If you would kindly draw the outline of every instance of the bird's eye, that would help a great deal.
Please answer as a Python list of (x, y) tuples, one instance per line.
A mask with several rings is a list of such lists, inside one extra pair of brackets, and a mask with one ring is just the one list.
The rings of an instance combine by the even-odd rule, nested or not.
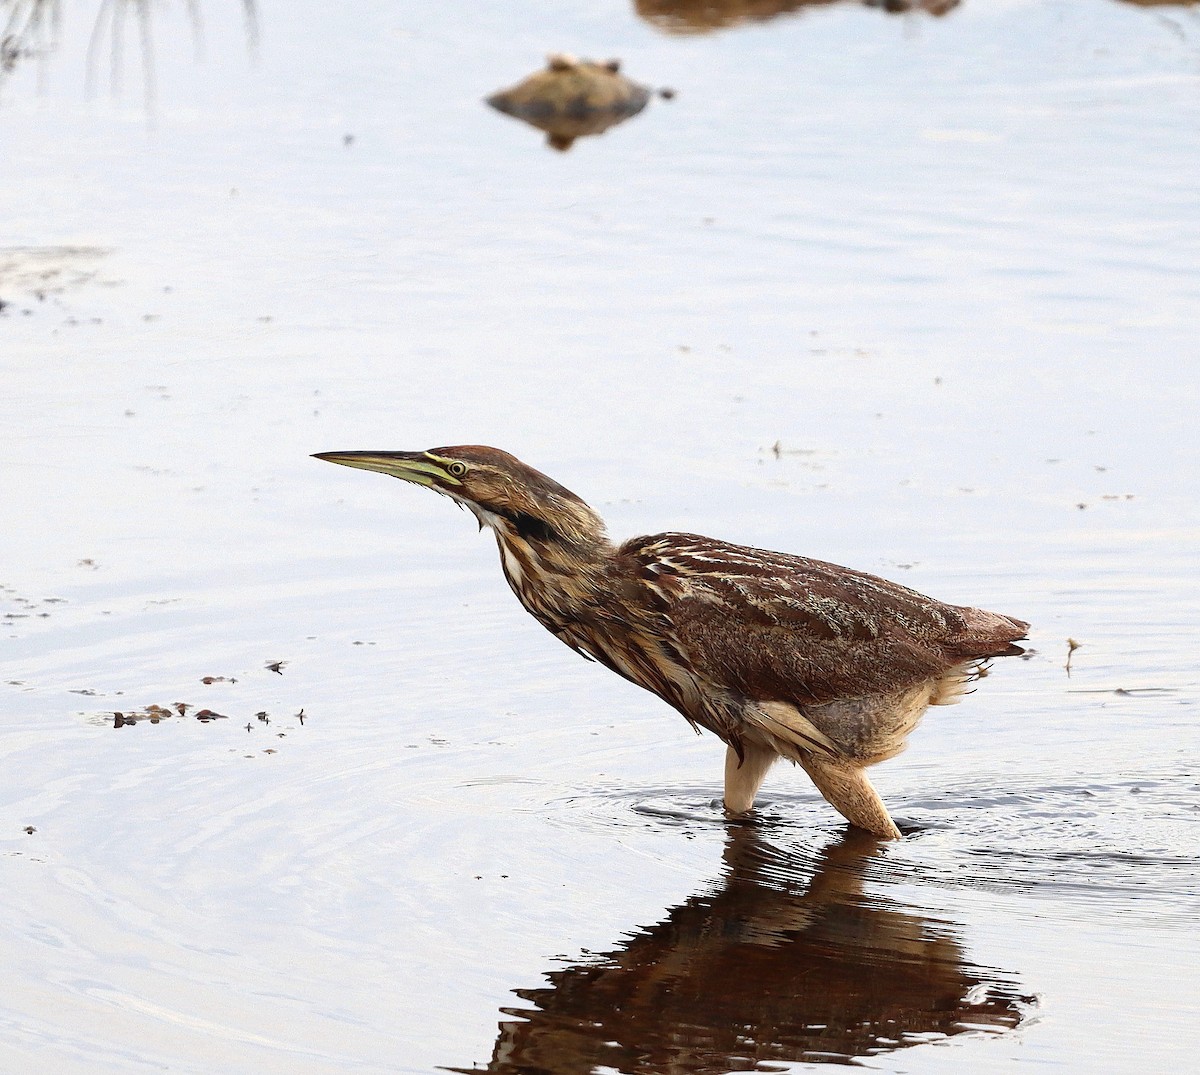
[(468, 469), (466, 464), (460, 461), (455, 461), (448, 464), (447, 471), (452, 477), (460, 478), (465, 475)]

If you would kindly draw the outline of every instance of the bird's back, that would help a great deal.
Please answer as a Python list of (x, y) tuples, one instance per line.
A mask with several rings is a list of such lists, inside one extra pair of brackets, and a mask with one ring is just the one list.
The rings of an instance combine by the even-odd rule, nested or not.
[(1023, 652), (1014, 642), (1026, 635), (1027, 623), (983, 610), (947, 604), (877, 576), (813, 559), (743, 546), (687, 533), (666, 533), (631, 539), (616, 551), (617, 570), (642, 582), (672, 626), (692, 664), (751, 698), (784, 699), (808, 705), (888, 691), (940, 676), (961, 663)]

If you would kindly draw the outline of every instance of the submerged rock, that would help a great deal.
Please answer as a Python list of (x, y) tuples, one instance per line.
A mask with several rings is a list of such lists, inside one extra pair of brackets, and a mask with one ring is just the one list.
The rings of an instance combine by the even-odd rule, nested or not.
[(579, 60), (567, 54), (554, 54), (548, 57), (547, 67), (513, 86), (485, 99), (490, 106), (546, 132), (548, 144), (559, 150), (567, 150), (576, 138), (599, 134), (640, 112), (649, 101), (651, 90), (622, 76), (618, 60), (603, 61)]

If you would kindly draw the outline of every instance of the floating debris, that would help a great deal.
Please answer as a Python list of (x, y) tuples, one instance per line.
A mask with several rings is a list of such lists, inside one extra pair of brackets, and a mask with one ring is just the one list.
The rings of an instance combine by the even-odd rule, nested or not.
[(577, 138), (601, 133), (642, 111), (651, 97), (651, 89), (632, 81), (621, 74), (619, 60), (599, 62), (576, 58), (568, 54), (551, 54), (547, 60), (547, 67), (509, 88), (485, 99), (490, 106), (546, 132), (548, 145), (560, 151), (568, 150)]
[[(110, 725), (116, 729), (141, 723), (159, 724), (171, 718), (185, 718), (191, 711), (196, 720), (205, 723), (230, 719), (229, 715), (206, 708), (197, 709), (191, 703), (177, 702), (167, 706), (153, 704), (147, 705), (141, 709), (129, 711), (110, 711), (106, 714), (91, 717), (93, 723)], [(259, 724), (270, 726), (273, 720), (267, 710), (258, 710), (246, 725), (247, 731), (251, 731)], [(300, 726), (304, 725), (306, 715), (303, 708), (294, 715)], [(279, 732), (279, 736), (284, 737), (287, 733)]]
[[(184, 717), (188, 709), (193, 708), (185, 703), (176, 703), (170, 708), (152, 704), (140, 710), (123, 712), (114, 710), (112, 727), (119, 728), (146, 722), (157, 724), (168, 718)], [(219, 719), (227, 719), (225, 715), (206, 709), (196, 711), (195, 717), (203, 723)]]
[[(93, 283), (110, 284), (116, 281), (100, 278), (100, 264), (111, 252), (109, 248), (63, 245), (65, 246), (33, 247), (22, 246), (0, 247), (0, 283), (11, 300), (14, 295), (23, 294), (43, 303), (48, 295), (57, 299), (65, 293)], [(1, 56), (7, 39), (0, 43)]]

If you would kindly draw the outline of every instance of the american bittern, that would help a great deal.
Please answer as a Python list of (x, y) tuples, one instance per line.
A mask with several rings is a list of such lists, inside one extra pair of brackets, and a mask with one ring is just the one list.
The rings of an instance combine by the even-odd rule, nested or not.
[(1027, 623), (975, 608), (949, 605), (878, 577), (820, 561), (747, 547), (686, 533), (665, 533), (612, 544), (599, 515), (572, 492), (503, 451), (483, 446), (457, 446), (422, 452), (343, 452), (318, 454), (316, 458), (389, 475), (433, 489), (467, 508), (496, 534), (504, 575), (523, 606), (569, 647), (661, 697), (695, 727), (709, 729), (726, 743), (724, 805), (732, 815), (749, 811), (768, 769), (779, 756), (800, 764), (829, 803), (853, 824), (883, 837), (901, 835), (863, 770), (898, 753), (927, 706), (956, 702), (990, 657), (1020, 654)]

